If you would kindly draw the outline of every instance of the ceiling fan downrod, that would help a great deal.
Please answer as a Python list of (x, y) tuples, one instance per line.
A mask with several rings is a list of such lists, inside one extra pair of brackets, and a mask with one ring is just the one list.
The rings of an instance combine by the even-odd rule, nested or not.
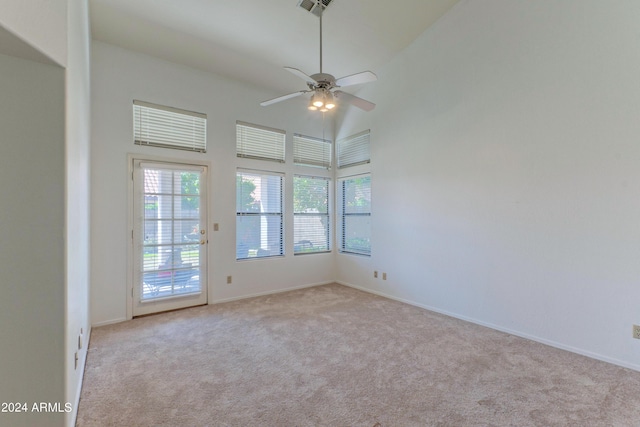
[(319, 18), (320, 36), (319, 40), (320, 42), (320, 73), (324, 72), (323, 71), (323, 49), (322, 28), (322, 21), (324, 6), (323, 8), (322, 0), (317, 0), (317, 4), (320, 8)]

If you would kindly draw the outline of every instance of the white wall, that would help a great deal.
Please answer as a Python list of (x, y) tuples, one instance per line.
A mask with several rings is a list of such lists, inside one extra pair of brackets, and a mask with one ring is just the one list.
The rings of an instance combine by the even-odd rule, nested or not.
[[(62, 68), (4, 55), (0, 55), (0, 149), (0, 207), (0, 263), (2, 296), (0, 303), (0, 402), (64, 402), (64, 321), (65, 292), (64, 283), (64, 72)], [(64, 414), (42, 414), (30, 412), (26, 414), (0, 413), (0, 425), (23, 426), (38, 426), (62, 425)]]
[[(290, 146), (293, 131), (313, 136), (322, 136), (322, 121), (318, 115), (311, 115), (297, 99), (267, 108), (258, 106), (260, 101), (277, 96), (218, 76), (94, 41), (92, 53), (92, 122), (91, 175), (92, 202), (91, 207), (91, 317), (93, 326), (123, 320), (128, 317), (127, 259), (131, 244), (128, 216), (131, 208), (128, 203), (128, 153), (145, 154), (180, 160), (197, 160), (210, 162), (209, 302), (215, 302), (331, 281), (334, 277), (333, 254), (319, 254), (293, 257), (293, 244), (288, 237), (292, 235), (291, 199), (292, 173), (305, 171), (315, 174), (323, 174), (317, 169), (294, 168), (291, 164), (291, 149), (287, 165), (238, 159), (235, 155), (235, 123), (239, 120), (286, 130)], [(285, 209), (287, 213), (285, 234), (287, 255), (282, 258), (236, 262), (235, 257), (235, 174), (237, 166), (286, 172), (285, 191)], [(135, 99), (206, 113), (208, 117), (208, 152), (203, 154), (134, 145), (132, 135), (132, 103)], [(326, 127), (327, 135), (333, 135), (333, 123), (327, 120)], [(213, 232), (212, 223), (220, 223), (220, 231)], [(233, 284), (226, 285), (227, 275), (233, 276)]]
[(0, 26), (4, 27), (20, 37), (41, 52), (62, 66), (66, 66), (67, 60), (67, 35), (66, 31), (67, 19), (67, 0), (0, 0)]
[[(631, 325), (640, 323), (640, 176), (639, 167), (640, 56), (637, 25), (640, 20), (640, 3), (632, 0), (609, 2), (596, 0), (528, 2), (491, 0), (461, 2), (379, 73), (380, 80), (359, 94), (379, 104), (369, 115), (349, 114), (338, 125), (341, 134), (372, 128), (373, 255), (370, 259), (338, 256), (338, 274), (340, 281), (635, 369), (640, 369), (640, 341), (631, 339)], [(373, 268), (389, 273), (387, 282), (371, 277)]]
[[(2, 6), (0, 48), (25, 59), (1, 56), (0, 91), (3, 100), (0, 116), (2, 135), (0, 164), (4, 200), (13, 200), (0, 208), (1, 228), (0, 266), (8, 291), (0, 304), (2, 314), (0, 394), (3, 402), (42, 402), (61, 405), (71, 404), (72, 411), (60, 413), (1, 414), (0, 425), (74, 425), (89, 334), (89, 169), (89, 38), (87, 0), (65, 0), (24, 2), (4, 0)], [(84, 338), (81, 349), (77, 338), (81, 330)], [(74, 355), (77, 351), (80, 359), (76, 368)]]
[[(66, 425), (74, 425), (86, 357), (90, 331), (89, 312), (89, 199), (89, 191), (90, 177), (89, 173), (90, 119), (90, 54), (90, 38), (87, 0), (69, 0), (68, 32), (69, 36), (68, 57), (66, 73), (66, 234), (66, 337), (65, 342), (66, 402), (72, 403), (74, 411), (67, 414)], [(74, 355), (78, 352), (78, 363), (76, 368)], [(80, 345), (77, 338), (82, 335)]]

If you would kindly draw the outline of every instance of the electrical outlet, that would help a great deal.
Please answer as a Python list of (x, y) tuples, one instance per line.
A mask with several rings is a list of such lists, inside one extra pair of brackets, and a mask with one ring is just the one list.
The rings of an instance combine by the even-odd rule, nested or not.
[(232, 284), (232, 276), (227, 276), (227, 284)]
[(633, 338), (638, 339), (640, 339), (640, 325), (633, 325)]
[(374, 275), (373, 273), (374, 278), (378, 278), (378, 271), (374, 271)]
[(382, 278), (383, 280), (387, 280), (387, 273), (385, 272), (382, 273)]
[(214, 231), (219, 231), (219, 225), (218, 223), (214, 223), (213, 226)]

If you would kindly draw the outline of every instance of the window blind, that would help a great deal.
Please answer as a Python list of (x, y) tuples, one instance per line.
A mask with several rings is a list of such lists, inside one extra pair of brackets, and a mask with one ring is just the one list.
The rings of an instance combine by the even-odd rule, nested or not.
[(330, 251), (329, 187), (330, 183), (329, 178), (322, 178), (306, 176), (294, 176), (293, 184), (294, 188), (294, 255)]
[(298, 134), (293, 134), (293, 144), (294, 164), (308, 166), (319, 167), (327, 169), (331, 169), (331, 141), (317, 138), (310, 137)]
[(342, 168), (361, 164), (370, 163), (370, 129), (337, 141), (337, 162), (338, 168)]
[(236, 236), (236, 259), (243, 259), (276, 256), (284, 255), (283, 244), (283, 203), (282, 199), (283, 175), (259, 171), (250, 171), (238, 170), (236, 178), (236, 205), (237, 209)]
[(270, 128), (238, 121), (236, 124), (236, 139), (237, 157), (276, 161), (281, 162), (285, 162), (285, 131)]
[(145, 145), (201, 152), (206, 152), (206, 115), (199, 113), (134, 100), (133, 104), (134, 116), (134, 143), (138, 145)]
[(353, 253), (365, 255), (371, 255), (371, 176), (369, 174), (341, 179), (338, 181), (339, 193), (339, 210), (338, 215), (340, 222), (340, 252)]

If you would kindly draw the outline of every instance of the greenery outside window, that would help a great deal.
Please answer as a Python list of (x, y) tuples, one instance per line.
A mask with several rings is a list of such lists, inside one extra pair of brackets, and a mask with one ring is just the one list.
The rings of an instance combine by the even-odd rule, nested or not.
[(294, 204), (294, 251), (295, 255), (330, 251), (329, 194), (330, 178), (304, 176), (294, 176), (293, 184), (294, 190), (293, 200)]
[(284, 255), (283, 244), (283, 204), (282, 199), (283, 175), (269, 172), (238, 170), (236, 178), (236, 200), (237, 210), (236, 233), (236, 259), (240, 260), (252, 258), (279, 256)]

